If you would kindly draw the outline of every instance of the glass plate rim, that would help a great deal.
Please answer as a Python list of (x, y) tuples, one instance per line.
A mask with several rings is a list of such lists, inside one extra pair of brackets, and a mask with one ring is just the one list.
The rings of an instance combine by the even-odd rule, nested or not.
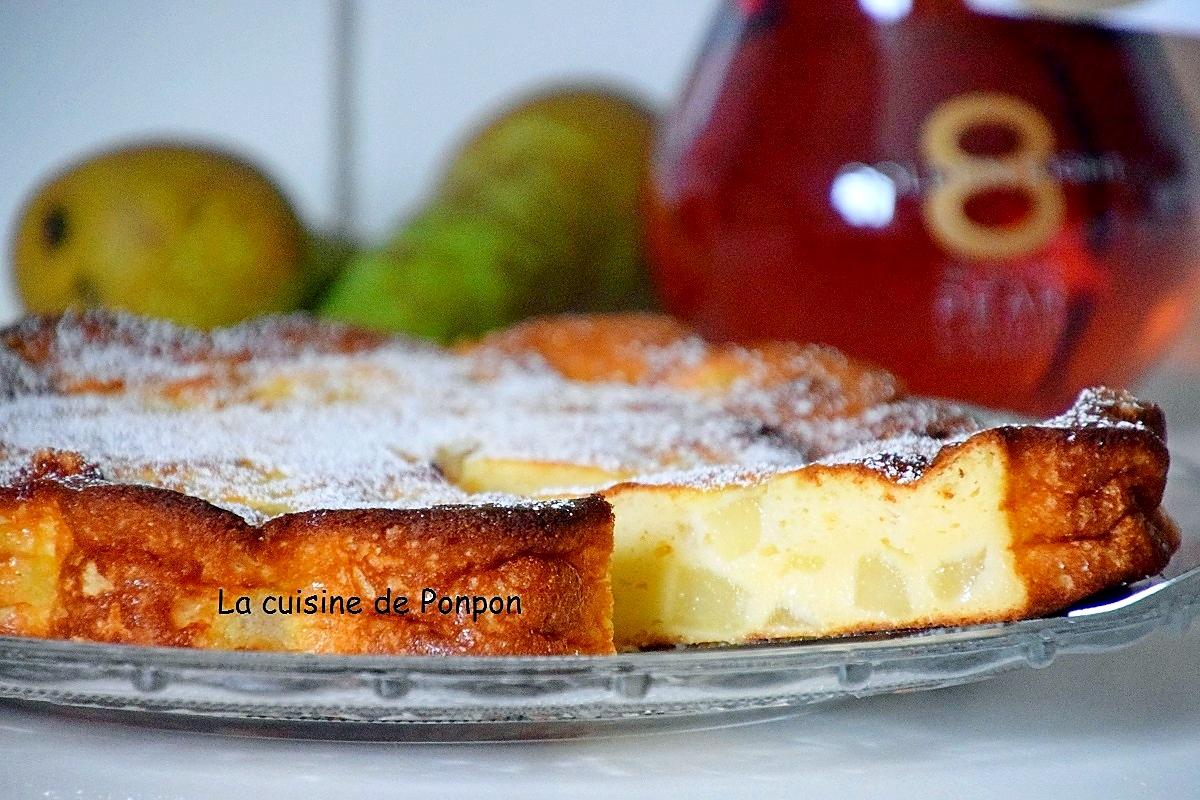
[(1163, 505), (1181, 524), (1185, 543), (1166, 573), (1090, 599), (1054, 616), (1004, 622), (837, 638), (680, 648), (588, 656), (352, 655), (194, 649), (0, 636), (0, 703), (77, 716), (92, 714), (122, 722), (244, 735), (384, 741), (478, 741), (624, 735), (661, 722), (675, 730), (742, 724), (743, 715), (888, 692), (937, 688), (986, 679), (1014, 668), (1047, 666), (1060, 654), (1104, 652), (1126, 647), (1159, 630), (1181, 635), (1200, 611), (1200, 466), (1172, 452), (1175, 491), (1185, 494)]

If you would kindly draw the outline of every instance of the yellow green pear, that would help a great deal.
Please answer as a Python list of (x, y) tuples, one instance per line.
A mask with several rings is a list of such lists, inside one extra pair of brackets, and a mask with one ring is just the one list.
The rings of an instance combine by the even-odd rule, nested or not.
[(32, 312), (56, 312), (75, 307), (108, 306), (206, 328), (228, 324), (259, 314), (295, 310), (315, 280), (306, 266), (311, 241), (289, 203), (265, 176), (243, 160), (212, 150), (163, 143), (110, 150), (76, 164), (41, 187), (24, 208), (16, 230), (13, 256), (17, 288), (26, 307)]

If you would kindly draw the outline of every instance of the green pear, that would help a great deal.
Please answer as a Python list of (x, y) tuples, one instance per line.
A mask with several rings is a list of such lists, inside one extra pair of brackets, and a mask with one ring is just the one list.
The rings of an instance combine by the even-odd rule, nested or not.
[(539, 313), (648, 307), (651, 299), (641, 247), (639, 202), (654, 126), (653, 116), (642, 106), (612, 93), (572, 90), (542, 95), (512, 108), (471, 136), (451, 161), (429, 206), (409, 220), (385, 248), (353, 262), (319, 308), (328, 316), (378, 328), (415, 333), (446, 340), (472, 335)]

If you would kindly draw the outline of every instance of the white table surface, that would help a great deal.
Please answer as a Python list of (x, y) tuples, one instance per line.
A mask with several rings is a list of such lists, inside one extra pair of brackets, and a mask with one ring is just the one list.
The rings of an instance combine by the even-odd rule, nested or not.
[[(383, 800), (390, 797), (475, 798), (584, 796), (588, 798), (819, 797), (933, 800), (937, 798), (1200, 798), (1200, 630), (1180, 638), (1157, 635), (1126, 651), (1090, 656), (1066, 656), (1043, 670), (1018, 670), (989, 681), (932, 692), (878, 697), (813, 708), (787, 719), (730, 729), (599, 740), (483, 745), (354, 744), (222, 737), (80, 721), (0, 706), (0, 800), (188, 800), (208, 798)], [(1143, 392), (1166, 405), (1174, 447), (1200, 460), (1200, 383), (1159, 378)]]

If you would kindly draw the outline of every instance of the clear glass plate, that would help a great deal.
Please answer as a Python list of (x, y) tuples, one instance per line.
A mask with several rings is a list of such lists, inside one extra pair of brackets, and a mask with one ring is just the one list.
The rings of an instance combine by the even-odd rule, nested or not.
[(0, 699), (84, 717), (248, 735), (280, 735), (313, 738), (425, 741), (467, 741), (592, 736), (730, 725), (785, 715), (809, 704), (888, 692), (928, 689), (981, 680), (1020, 666), (1045, 667), (1061, 654), (1101, 652), (1125, 647), (1159, 629), (1184, 632), (1200, 608), (1200, 468), (1176, 458), (1168, 488), (1167, 507), (1184, 532), (1184, 543), (1165, 575), (1095, 598), (1056, 617), (1009, 623), (818, 641), (670, 650), (601, 657), (425, 657), (335, 656), (158, 648), (0, 637)]

